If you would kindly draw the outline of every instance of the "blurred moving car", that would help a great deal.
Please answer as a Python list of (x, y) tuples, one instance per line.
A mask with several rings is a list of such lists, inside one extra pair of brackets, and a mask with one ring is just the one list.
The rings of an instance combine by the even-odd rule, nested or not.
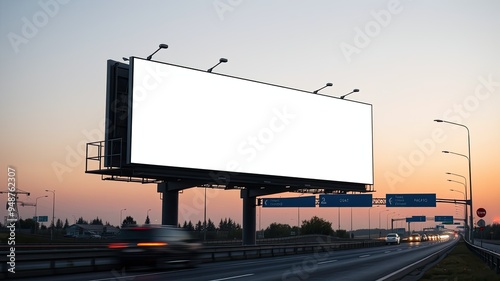
[(183, 229), (172, 226), (155, 226), (145, 225), (147, 226), (123, 228), (117, 236), (114, 242), (108, 245), (108, 248), (115, 249), (120, 267), (127, 267), (141, 265), (154, 266), (158, 268), (166, 268), (175, 265), (181, 265), (189, 267), (195, 267), (199, 262), (199, 256), (202, 244), (192, 237), (190, 233)]
[(428, 237), (424, 232), (421, 236), (422, 241), (427, 241), (430, 239)]
[(421, 239), (421, 235), (417, 233), (415, 233), (411, 234), (408, 238), (408, 241), (411, 242), (419, 242), (423, 239)]
[(427, 235), (430, 241), (435, 241), (439, 240), (439, 236), (437, 234), (431, 233)]
[(390, 233), (386, 235), (385, 241), (387, 245), (392, 244), (400, 244), (400, 236), (396, 233)]

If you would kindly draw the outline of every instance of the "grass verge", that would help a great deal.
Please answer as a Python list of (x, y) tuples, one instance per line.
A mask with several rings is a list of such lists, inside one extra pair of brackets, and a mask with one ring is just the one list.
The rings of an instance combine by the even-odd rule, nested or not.
[(500, 275), (496, 273), (491, 269), (477, 256), (467, 248), (466, 244), (463, 240), (458, 242), (452, 251), (442, 260), (424, 274), (420, 281), (435, 280), (449, 281), (462, 280), (500, 280)]

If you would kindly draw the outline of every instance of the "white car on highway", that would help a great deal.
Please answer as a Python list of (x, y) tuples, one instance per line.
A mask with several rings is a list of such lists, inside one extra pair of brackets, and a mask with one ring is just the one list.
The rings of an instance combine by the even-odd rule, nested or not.
[(392, 244), (400, 244), (400, 236), (396, 233), (390, 233), (386, 235), (385, 241), (387, 245)]

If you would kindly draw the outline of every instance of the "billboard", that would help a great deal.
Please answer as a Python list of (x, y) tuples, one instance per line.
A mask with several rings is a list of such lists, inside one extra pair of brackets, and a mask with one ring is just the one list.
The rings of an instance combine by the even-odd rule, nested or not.
[(130, 86), (131, 92), (129, 96), (128, 163), (161, 167), (192, 169), (198, 171), (216, 171), (256, 177), (265, 176), (365, 184), (373, 184), (372, 117), (372, 105), (340, 99), (284, 87), (163, 63), (131, 57)]

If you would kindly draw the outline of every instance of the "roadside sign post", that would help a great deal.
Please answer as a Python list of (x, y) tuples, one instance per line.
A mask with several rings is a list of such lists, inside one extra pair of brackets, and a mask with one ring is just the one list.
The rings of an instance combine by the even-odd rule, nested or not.
[[(477, 225), (479, 226), (479, 230), (481, 235), (481, 248), (482, 246), (483, 238), (483, 234), (484, 228), (486, 224), (484, 219), (480, 219), (479, 221), (478, 219)], [(485, 217), (483, 216), (487, 213), (486, 212), (483, 208), (479, 208), (477, 211), (478, 216), (479, 216), (480, 212), (482, 216), (479, 217)], [(481, 213), (480, 211), (481, 209)]]
[(481, 218), (485, 216), (486, 214), (486, 210), (483, 208), (478, 208), (476, 212), (477, 216)]
[[(483, 230), (485, 225), (485, 221), (482, 219), (480, 219), (477, 223), (480, 228), (481, 236), (481, 248), (482, 246), (483, 234)], [(477, 216), (481, 218), (485, 217), (486, 213), (486, 210), (483, 208), (478, 208), (476, 212)]]

